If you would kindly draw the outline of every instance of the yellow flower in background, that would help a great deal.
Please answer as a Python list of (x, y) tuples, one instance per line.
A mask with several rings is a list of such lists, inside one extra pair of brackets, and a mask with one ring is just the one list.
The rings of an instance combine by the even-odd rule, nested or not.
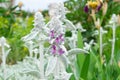
[(89, 11), (89, 9), (91, 9), (95, 11), (96, 12), (98, 12), (102, 7), (103, 1), (102, 0), (98, 0), (94, 1), (90, 0), (92, 1), (88, 1), (85, 6), (84, 9), (84, 10), (87, 14)]
[(99, 2), (97, 1), (88, 1), (88, 5), (90, 8), (95, 9), (99, 6)]

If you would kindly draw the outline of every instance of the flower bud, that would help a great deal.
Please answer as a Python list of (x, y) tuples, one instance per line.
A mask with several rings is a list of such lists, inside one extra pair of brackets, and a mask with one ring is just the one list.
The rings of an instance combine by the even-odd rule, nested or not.
[(20, 1), (18, 4), (18, 6), (20, 9), (23, 5), (23, 2)]

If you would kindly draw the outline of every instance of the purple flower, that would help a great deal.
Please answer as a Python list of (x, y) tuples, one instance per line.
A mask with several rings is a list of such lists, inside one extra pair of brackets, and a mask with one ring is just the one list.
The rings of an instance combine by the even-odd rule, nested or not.
[[(51, 30), (50, 33), (49, 38), (50, 36), (50, 41), (49, 41), (52, 46), (51, 49), (51, 53), (54, 55), (62, 55), (65, 51), (61, 48), (59, 47), (64, 44), (62, 44), (64, 41), (64, 37), (62, 33), (57, 33), (53, 30)], [(55, 36), (55, 34), (56, 34), (56, 35)]]
[(60, 43), (59, 38), (58, 36), (55, 40), (55, 43), (58, 44)]
[(59, 38), (62, 43), (64, 40), (63, 35), (62, 33), (60, 36), (59, 34)]
[(102, 7), (102, 4), (100, 4), (97, 8), (98, 12)]
[(56, 46), (54, 45), (52, 45), (52, 54), (56, 54)]
[(89, 11), (89, 9), (87, 5), (84, 7), (84, 10), (87, 14)]
[(58, 52), (60, 55), (64, 54), (65, 51), (61, 48), (58, 50)]
[(55, 33), (53, 29), (51, 32), (50, 30), (50, 37), (53, 38), (55, 37)]
[(64, 41), (63, 36), (63, 34), (60, 34), (55, 40), (56, 45), (57, 44), (60, 44)]

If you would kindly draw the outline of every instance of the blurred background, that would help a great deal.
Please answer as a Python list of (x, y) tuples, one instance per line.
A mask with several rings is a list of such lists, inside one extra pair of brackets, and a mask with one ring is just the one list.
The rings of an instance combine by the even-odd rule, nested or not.
[(52, 3), (59, 2), (64, 2), (66, 0), (14, 0), (14, 4), (16, 5), (20, 2), (22, 2), (24, 4), (22, 9), (26, 11), (30, 11), (33, 12), (31, 11), (43, 10), (48, 9), (48, 5)]

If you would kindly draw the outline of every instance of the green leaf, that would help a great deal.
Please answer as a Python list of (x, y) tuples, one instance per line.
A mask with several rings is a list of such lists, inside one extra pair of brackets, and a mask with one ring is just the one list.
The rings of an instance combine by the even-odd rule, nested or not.
[[(84, 64), (85, 55), (83, 54), (78, 54), (77, 57), (77, 61), (79, 69), (80, 70), (79, 73), (79, 75), (82, 68), (83, 62)], [(77, 47), (79, 48), (83, 48), (83, 41), (82, 36), (80, 30), (78, 30), (78, 37), (77, 35), (78, 39), (77, 45), (78, 43)]]
[[(72, 72), (70, 65), (67, 69), (68, 74), (69, 73)], [(75, 80), (75, 79), (74, 75), (71, 75), (70, 80)]]
[(89, 67), (90, 61), (90, 54), (88, 54), (85, 59), (84, 62), (83, 67), (82, 65), (81, 77), (82, 78), (85, 80), (87, 80), (87, 76)]

